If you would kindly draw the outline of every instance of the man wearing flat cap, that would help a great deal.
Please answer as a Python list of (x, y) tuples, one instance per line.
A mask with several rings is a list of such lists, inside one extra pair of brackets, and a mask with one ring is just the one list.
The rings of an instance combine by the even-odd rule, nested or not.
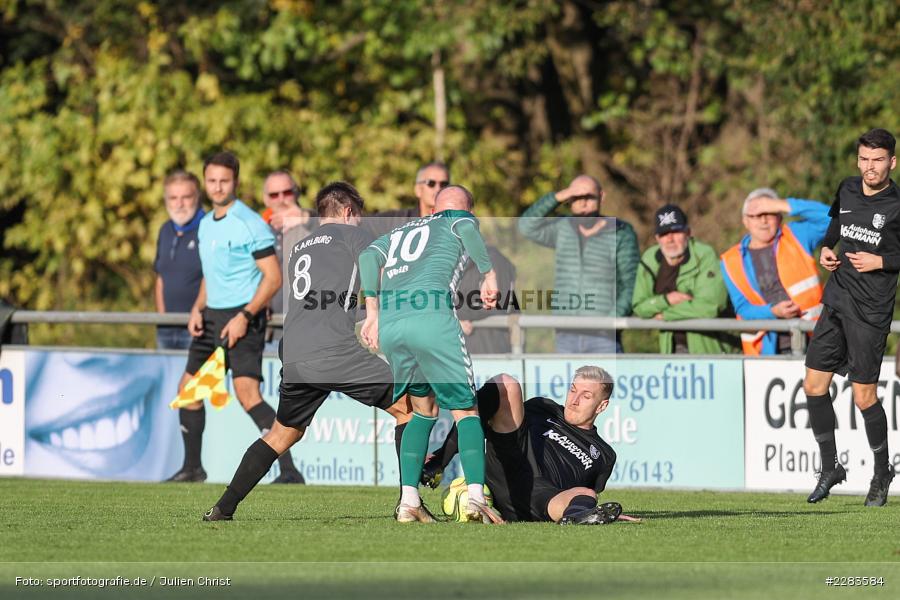
[[(727, 309), (728, 295), (720, 272), (718, 255), (712, 247), (692, 238), (687, 216), (679, 207), (671, 204), (659, 208), (655, 214), (655, 238), (657, 242), (643, 253), (637, 272), (633, 300), (633, 313), (639, 317), (671, 321), (700, 318), (716, 318)], [(659, 331), (660, 353), (719, 354), (735, 350), (727, 335), (719, 332), (672, 331)]]

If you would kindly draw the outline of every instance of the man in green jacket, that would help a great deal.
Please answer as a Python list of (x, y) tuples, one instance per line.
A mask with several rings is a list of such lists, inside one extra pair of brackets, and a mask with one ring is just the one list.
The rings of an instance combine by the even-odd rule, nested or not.
[[(671, 321), (696, 318), (716, 318), (727, 308), (728, 295), (720, 272), (718, 255), (712, 247), (692, 238), (686, 215), (679, 207), (666, 204), (655, 213), (657, 244), (647, 249), (642, 256), (636, 279), (633, 300), (633, 312), (637, 317)], [(734, 351), (734, 347), (728, 343), (728, 336), (719, 332), (659, 331), (660, 353), (720, 354)]]
[[(558, 298), (553, 307), (554, 313), (560, 315), (613, 317), (629, 316), (639, 253), (636, 235), (631, 225), (620, 219), (601, 217), (600, 210), (604, 193), (598, 181), (589, 175), (579, 175), (563, 190), (546, 194), (526, 210), (519, 222), (519, 231), (527, 238), (541, 245), (555, 249), (555, 290)], [(623, 352), (618, 337), (613, 331), (557, 329), (556, 334), (556, 351), (562, 353), (602, 353)], [(571, 204), (572, 218), (546, 218), (561, 205)]]

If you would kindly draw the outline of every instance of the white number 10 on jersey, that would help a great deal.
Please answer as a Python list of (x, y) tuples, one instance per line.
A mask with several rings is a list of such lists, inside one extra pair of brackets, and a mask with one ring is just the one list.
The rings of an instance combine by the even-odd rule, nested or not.
[(429, 237), (430, 231), (429, 226), (420, 226), (407, 231), (397, 231), (391, 234), (389, 250), (387, 256), (387, 260), (384, 266), (386, 268), (392, 267), (398, 261), (396, 254), (399, 247), (400, 259), (406, 262), (413, 262), (419, 258), (424, 251)]

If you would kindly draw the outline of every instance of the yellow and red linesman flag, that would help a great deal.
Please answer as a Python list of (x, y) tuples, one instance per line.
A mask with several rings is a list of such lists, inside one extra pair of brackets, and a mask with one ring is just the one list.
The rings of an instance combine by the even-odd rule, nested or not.
[(224, 407), (230, 399), (225, 383), (226, 372), (225, 361), (225, 349), (219, 345), (215, 350), (190, 380), (186, 384), (170, 404), (171, 409), (180, 408), (193, 403), (200, 402), (208, 399), (213, 407), (220, 409)]

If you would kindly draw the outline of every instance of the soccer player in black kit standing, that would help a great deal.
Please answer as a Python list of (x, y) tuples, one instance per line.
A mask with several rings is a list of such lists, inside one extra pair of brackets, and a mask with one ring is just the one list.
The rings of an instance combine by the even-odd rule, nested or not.
[[(895, 138), (885, 129), (873, 129), (860, 137), (857, 144), (859, 177), (850, 177), (841, 182), (830, 212), (832, 222), (823, 244), (819, 263), (833, 273), (824, 289), (823, 303), (825, 307), (816, 327), (807, 353), (804, 386), (811, 426), (821, 453), (822, 468), (818, 483), (807, 499), (812, 504), (828, 497), (831, 487), (846, 480), (846, 470), (837, 460), (835, 436), (836, 420), (829, 389), (834, 372), (846, 376), (851, 381), (854, 401), (864, 417), (866, 435), (874, 455), (874, 474), (865, 502), (865, 506), (883, 506), (887, 500), (889, 486), (894, 476), (894, 467), (889, 463), (886, 414), (876, 395), (876, 388), (892, 317), (900, 267), (900, 191), (889, 175), (896, 165)], [(832, 249), (839, 240), (841, 247), (839, 256)]]
[[(283, 364), (277, 417), (270, 431), (249, 447), (222, 497), (203, 517), (204, 521), (231, 520), (238, 506), (268, 471), (275, 460), (301, 439), (317, 411), (332, 391), (341, 392), (364, 404), (384, 409), (397, 420), (395, 435), (398, 451), (403, 429), (412, 414), (405, 396), (394, 402), (392, 376), (388, 364), (361, 346), (355, 333), (359, 284), (357, 257), (373, 240), (372, 234), (358, 226), (363, 212), (363, 200), (356, 189), (347, 182), (334, 182), (325, 186), (315, 197), (320, 227), (292, 247), (288, 260), (286, 288), (284, 334), (279, 352)], [(433, 517), (424, 509), (418, 520), (433, 523)]]

